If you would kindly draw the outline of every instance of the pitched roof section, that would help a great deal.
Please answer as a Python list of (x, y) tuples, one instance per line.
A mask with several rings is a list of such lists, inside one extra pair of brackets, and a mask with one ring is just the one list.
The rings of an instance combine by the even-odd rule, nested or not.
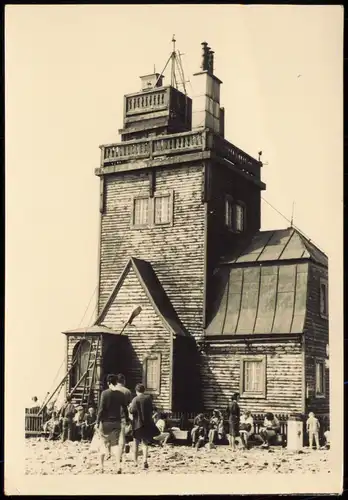
[(160, 319), (167, 330), (175, 335), (187, 336), (189, 335), (186, 331), (180, 320), (158, 278), (150, 263), (144, 260), (131, 257), (124, 269), (111, 294), (95, 323), (96, 325), (102, 322), (108, 310), (116, 296), (130, 267), (132, 267), (143, 289)]
[(297, 230), (291, 227), (286, 229), (257, 232), (245, 246), (224, 259), (222, 263), (229, 263), (233, 264), (272, 261), (277, 261), (299, 259), (309, 259), (328, 268), (328, 260), (327, 256)]
[(215, 275), (214, 295), (217, 299), (212, 311), (211, 320), (206, 329), (206, 335), (271, 334), (303, 333), (306, 313), (308, 264), (284, 264), (280, 262), (276, 265), (271, 265), (247, 267), (222, 266)]

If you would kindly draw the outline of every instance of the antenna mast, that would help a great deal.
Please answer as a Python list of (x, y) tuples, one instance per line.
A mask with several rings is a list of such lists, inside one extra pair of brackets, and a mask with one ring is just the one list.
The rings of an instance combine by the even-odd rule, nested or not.
[(159, 79), (161, 78), (169, 63), (171, 60), (171, 86), (177, 89), (179, 85), (183, 85), (184, 94), (187, 95), (185, 83), (186, 83), (181, 58), (181, 53), (176, 50), (176, 41), (174, 33), (172, 39), (173, 48), (171, 53), (161, 73), (156, 82), (156, 86)]

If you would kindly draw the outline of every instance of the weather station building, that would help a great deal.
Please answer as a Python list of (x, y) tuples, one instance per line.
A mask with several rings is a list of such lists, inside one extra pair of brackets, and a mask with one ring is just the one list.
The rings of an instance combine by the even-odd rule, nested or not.
[(66, 390), (79, 403), (98, 402), (101, 391), (106, 387), (106, 374), (123, 372), (132, 392), (138, 382), (143, 382), (158, 408), (175, 412), (209, 411), (216, 407), (225, 409), (232, 392), (241, 392), (241, 406), (254, 412), (297, 413), (304, 414), (311, 410), (322, 416), (329, 414), (328, 322), (328, 258), (295, 227), (270, 231), (261, 231), (261, 192), (267, 188), (261, 179), (262, 163), (228, 141), (224, 133), (225, 112), (220, 102), (221, 81), (214, 73), (214, 54), (204, 42), (201, 70), (193, 76), (195, 95), (191, 98), (176, 85), (176, 75), (182, 75), (180, 56), (174, 48), (169, 61), (172, 66), (170, 85), (165, 85), (163, 74), (154, 73), (141, 77), (141, 90), (124, 96), (123, 128), (119, 130), (121, 142), (101, 146), (101, 162), (95, 173), (100, 183), (100, 229), (99, 278), (97, 317), (94, 324), (77, 330), (66, 330), (67, 362)]

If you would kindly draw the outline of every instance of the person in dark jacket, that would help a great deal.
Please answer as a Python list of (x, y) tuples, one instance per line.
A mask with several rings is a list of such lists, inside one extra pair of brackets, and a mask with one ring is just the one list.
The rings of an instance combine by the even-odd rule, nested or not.
[(62, 422), (62, 441), (64, 442), (67, 440), (73, 440), (73, 421), (76, 411), (74, 404), (72, 403), (71, 396), (68, 394), (66, 398), (66, 402), (63, 406), (60, 411), (60, 418)]
[(100, 403), (96, 421), (96, 428), (102, 441), (102, 446), (100, 451), (101, 471), (104, 472), (104, 464), (105, 454), (111, 455), (111, 447), (117, 446), (116, 461), (117, 459), (117, 474), (121, 473), (120, 463), (121, 465), (123, 447), (119, 445), (119, 440), (121, 432), (121, 416), (123, 414), (126, 424), (129, 424), (129, 415), (125, 395), (120, 391), (116, 389), (117, 381), (117, 376), (113, 374), (107, 375), (107, 383), (109, 388), (103, 391), (101, 395)]
[(144, 394), (145, 390), (145, 386), (142, 384), (137, 384), (136, 389), (136, 396), (132, 401), (130, 405), (130, 412), (133, 417), (134, 456), (134, 462), (137, 467), (138, 461), (139, 444), (142, 443), (143, 453), (143, 468), (148, 470), (148, 446), (154, 437), (159, 435), (160, 433), (153, 420), (153, 405), (152, 398), (149, 396)]
[(233, 452), (236, 448), (235, 438), (239, 436), (240, 414), (240, 408), (238, 404), (239, 398), (240, 397), (239, 393), (234, 393), (231, 398), (231, 402), (227, 409), (227, 414), (229, 422), (229, 439)]

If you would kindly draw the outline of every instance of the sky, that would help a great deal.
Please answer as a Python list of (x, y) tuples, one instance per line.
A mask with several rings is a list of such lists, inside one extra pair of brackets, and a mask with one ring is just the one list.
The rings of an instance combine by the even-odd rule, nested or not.
[[(268, 187), (262, 196), (290, 220), (294, 202), (294, 223), (328, 254), (330, 265), (330, 289), (340, 290), (342, 276), (343, 212), (343, 9), (338, 6), (251, 6), (197, 5), (175, 5), (46, 5), (6, 6), (5, 30), (6, 166), (6, 315), (5, 319), (6, 377), (9, 384), (18, 377), (18, 371), (25, 373), (23, 396), (43, 398), (65, 372), (65, 337), (61, 331), (89, 325), (95, 318), (99, 224), (99, 179), (93, 174), (100, 162), (100, 145), (119, 141), (118, 129), (122, 127), (124, 94), (140, 91), (140, 76), (163, 68), (170, 54), (173, 33), (182, 57), (189, 96), (194, 92), (194, 73), (201, 69), (201, 42), (206, 41), (215, 52), (215, 75), (222, 80), (221, 105), (225, 107), (225, 135), (228, 140), (256, 158), (259, 150), (263, 151), (262, 179)], [(290, 224), (262, 201), (262, 229), (284, 228)], [(341, 300), (333, 301), (330, 294), (330, 309), (342, 307)]]

